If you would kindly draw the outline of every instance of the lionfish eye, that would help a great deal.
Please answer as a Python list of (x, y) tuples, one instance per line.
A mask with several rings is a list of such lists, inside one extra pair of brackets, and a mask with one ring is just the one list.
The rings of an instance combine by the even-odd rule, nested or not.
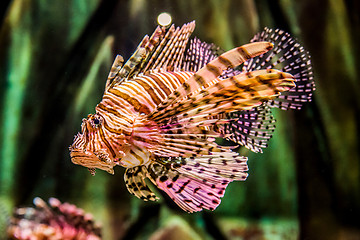
[(94, 116), (94, 117), (91, 122), (91, 123), (94, 128), (98, 127), (101, 123), (101, 121), (99, 117), (98, 116)]

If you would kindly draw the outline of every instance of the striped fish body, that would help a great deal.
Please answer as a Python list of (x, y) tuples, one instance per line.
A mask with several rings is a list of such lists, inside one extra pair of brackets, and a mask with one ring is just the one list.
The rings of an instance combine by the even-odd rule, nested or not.
[[(106, 91), (101, 102), (96, 106), (96, 114), (90, 116), (83, 123), (87, 137), (86, 152), (92, 152), (95, 159), (111, 166), (120, 165), (127, 168), (142, 165), (148, 165), (151, 161), (150, 155), (155, 154), (162, 158), (164, 154), (156, 154), (167, 145), (175, 147), (176, 143), (168, 144), (166, 135), (173, 135), (173, 128), (167, 129), (168, 123), (164, 124), (163, 116), (157, 117), (160, 121), (153, 120), (149, 115), (154, 112), (157, 106), (166, 99), (169, 95), (195, 75), (191, 72), (160, 72), (143, 75), (115, 86)], [(186, 133), (190, 134), (192, 130), (198, 134), (208, 127), (219, 122), (223, 123), (228, 121), (227, 119), (217, 120), (211, 119), (211, 117), (223, 113), (252, 108), (259, 105), (264, 101), (276, 96), (282, 91), (287, 90), (294, 86), (292, 76), (275, 70), (261, 70), (250, 74), (246, 74), (224, 79), (212, 79), (216, 83), (192, 97), (182, 99), (182, 101), (175, 103), (168, 111), (172, 115), (165, 121), (173, 121), (172, 125), (181, 125), (183, 129), (190, 128)], [(170, 157), (192, 157), (193, 151), (174, 152)], [(193, 147), (203, 150), (207, 148)], [(73, 158), (75, 164), (78, 157)], [(85, 162), (77, 162), (81, 165)], [(220, 134), (212, 133), (216, 134), (220, 138)]]
[[(274, 46), (268, 42), (256, 42), (233, 49), (219, 56), (210, 58), (202, 67), (197, 69), (187, 63), (182, 64), (183, 54), (187, 39), (194, 27), (189, 23), (180, 29), (170, 30), (166, 33), (158, 28), (150, 38), (145, 37), (129, 61), (122, 67), (123, 59), (118, 56), (115, 60), (107, 82), (103, 99), (96, 107), (96, 113), (83, 120), (81, 132), (76, 135), (73, 143), (70, 147), (71, 162), (87, 167), (93, 175), (96, 168), (113, 173), (113, 166), (119, 165), (127, 168), (125, 175), (125, 183), (130, 193), (144, 200), (157, 200), (156, 195), (146, 186), (145, 177), (170, 196), (169, 197), (185, 211), (192, 212), (207, 209), (214, 210), (219, 204), (227, 185), (233, 180), (245, 180), (247, 176), (247, 158), (240, 155), (229, 147), (221, 146), (215, 142), (215, 138), (226, 138), (230, 137), (225, 126), (234, 122), (233, 113), (247, 111), (257, 108), (262, 109), (266, 102), (293, 88), (296, 80), (291, 74), (272, 69), (262, 69), (228, 75), (229, 69), (233, 69), (252, 58), (265, 53)], [(162, 42), (172, 42), (175, 37), (173, 49)], [(157, 53), (158, 49), (165, 52)]]

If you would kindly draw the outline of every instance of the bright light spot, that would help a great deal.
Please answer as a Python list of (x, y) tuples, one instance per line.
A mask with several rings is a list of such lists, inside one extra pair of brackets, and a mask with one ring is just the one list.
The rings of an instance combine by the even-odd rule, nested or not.
[(170, 25), (170, 24), (172, 21), (171, 15), (165, 12), (163, 13), (162, 13), (158, 16), (157, 20), (159, 25), (163, 26), (167, 26)]

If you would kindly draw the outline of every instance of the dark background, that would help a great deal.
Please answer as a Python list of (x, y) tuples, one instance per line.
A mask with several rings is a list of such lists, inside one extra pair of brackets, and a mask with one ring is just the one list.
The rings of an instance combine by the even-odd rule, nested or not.
[[(60, 1), (18, 0), (10, 1), (2, 0), (0, 6), (1, 31), (0, 40), (0, 199), (0, 234), (5, 228), (6, 216), (14, 206), (30, 206), (34, 197), (38, 196), (44, 199), (55, 197), (74, 204), (92, 213), (103, 225), (104, 239), (216, 239), (360, 239), (360, 226), (358, 218), (360, 214), (359, 109), (359, 71), (360, 3), (356, 0), (275, 0), (271, 1), (259, 0), (194, 0), (158, 1), (134, 0), (128, 1), (102, 0), (66, 0)], [(157, 203), (144, 203), (128, 193), (123, 182), (124, 169), (116, 168), (114, 176), (98, 171), (94, 178), (85, 168), (71, 164), (68, 149), (75, 133), (80, 130), (81, 119), (94, 112), (94, 108), (101, 99), (107, 75), (115, 55), (120, 54), (127, 59), (145, 34), (151, 34), (155, 28), (157, 15), (165, 11), (171, 14), (177, 26), (196, 19), (197, 26), (193, 35), (207, 42), (213, 42), (225, 50), (247, 43), (255, 33), (266, 27), (283, 29), (298, 39), (311, 55), (317, 88), (313, 100), (300, 111), (273, 111), (278, 120), (274, 138), (262, 155), (242, 151), (249, 156), (250, 175), (247, 181), (231, 183), (217, 211), (185, 214), (164, 197)]]

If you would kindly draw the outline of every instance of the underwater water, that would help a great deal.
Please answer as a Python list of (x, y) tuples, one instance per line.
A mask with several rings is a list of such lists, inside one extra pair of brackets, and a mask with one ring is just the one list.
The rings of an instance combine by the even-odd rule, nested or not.
[[(101, 223), (102, 239), (360, 239), (360, 226), (357, 221), (360, 211), (359, 112), (359, 47), (356, 43), (360, 36), (359, 2), (355, 1), (263, 1), (199, 1), (160, 1), (131, 0), (127, 1), (71, 0), (62, 1), (14, 0), (1, 2), (0, 66), (1, 94), (0, 116), (2, 124), (0, 130), (0, 239), (7, 239), (6, 229), (15, 207), (34, 207), (33, 198), (39, 197), (46, 201), (51, 197), (73, 204), (91, 214), (96, 222)], [(195, 19), (196, 27), (192, 35), (227, 50), (248, 43), (251, 38), (265, 27), (282, 29), (296, 38), (310, 52), (316, 86), (312, 102), (306, 103), (300, 111), (272, 110), (277, 121), (274, 135), (263, 153), (254, 153), (242, 147), (240, 153), (248, 157), (249, 175), (246, 181), (230, 183), (218, 208), (214, 211), (205, 211), (189, 214), (183, 211), (168, 197), (159, 190), (152, 188), (161, 199), (156, 202), (145, 202), (128, 193), (124, 181), (125, 168), (115, 167), (113, 176), (99, 169), (93, 177), (87, 169), (72, 163), (68, 149), (80, 127), (82, 119), (95, 112), (95, 106), (101, 101), (107, 76), (117, 53), (128, 59), (144, 36), (153, 32), (157, 25), (157, 16), (163, 12), (169, 13), (177, 27)]]

